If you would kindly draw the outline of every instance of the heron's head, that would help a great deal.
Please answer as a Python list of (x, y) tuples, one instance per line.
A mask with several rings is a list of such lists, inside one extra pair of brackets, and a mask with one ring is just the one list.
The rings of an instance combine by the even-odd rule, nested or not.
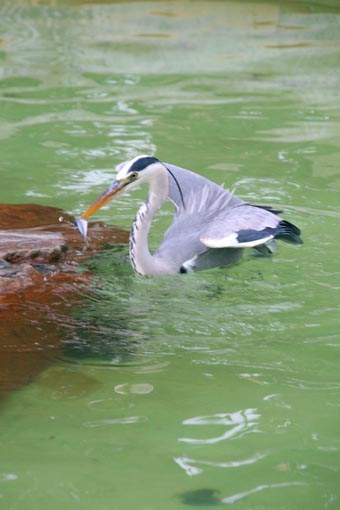
[(139, 185), (152, 179), (153, 175), (161, 170), (166, 170), (165, 166), (156, 158), (151, 156), (144, 155), (138, 156), (131, 160), (120, 164), (116, 167), (117, 173), (116, 178), (113, 182), (88, 208), (80, 217), (82, 219), (88, 218), (112, 199), (117, 196), (126, 191), (130, 191)]

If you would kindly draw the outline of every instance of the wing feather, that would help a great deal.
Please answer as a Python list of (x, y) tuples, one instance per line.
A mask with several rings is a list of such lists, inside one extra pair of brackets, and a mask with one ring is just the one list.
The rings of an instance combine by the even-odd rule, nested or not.
[(200, 238), (202, 243), (210, 248), (218, 248), (227, 247), (234, 248), (255, 247), (268, 242), (275, 238), (281, 239), (285, 241), (300, 244), (301, 240), (299, 236), (300, 231), (295, 225), (283, 220), (278, 216), (266, 208), (258, 207), (248, 204), (243, 204), (223, 211), (218, 215), (214, 219), (203, 231)]

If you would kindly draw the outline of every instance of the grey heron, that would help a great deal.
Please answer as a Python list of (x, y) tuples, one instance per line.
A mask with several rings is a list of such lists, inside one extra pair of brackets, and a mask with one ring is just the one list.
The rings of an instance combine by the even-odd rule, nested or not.
[[(130, 234), (129, 253), (132, 266), (139, 275), (153, 275), (182, 273), (233, 264), (241, 257), (244, 248), (253, 247), (263, 253), (271, 251), (267, 245), (273, 238), (296, 244), (302, 244), (299, 228), (278, 216), (281, 212), (269, 207), (255, 205), (244, 201), (217, 184), (191, 171), (163, 162), (152, 156), (142, 155), (134, 158), (117, 166), (117, 176), (113, 182), (88, 208), (75, 222), (86, 240), (87, 218), (112, 199), (125, 191), (129, 191), (144, 183), (149, 187), (148, 197), (137, 212)], [(168, 198), (173, 203), (175, 210), (173, 222), (164, 235), (164, 239), (158, 249), (151, 255), (148, 245), (148, 234), (153, 217)]]

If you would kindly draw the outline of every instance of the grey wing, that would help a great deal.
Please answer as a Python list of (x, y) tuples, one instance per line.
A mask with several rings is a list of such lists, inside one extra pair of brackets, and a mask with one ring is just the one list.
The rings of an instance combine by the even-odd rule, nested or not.
[[(177, 209), (183, 207), (183, 200), (185, 208), (189, 195), (196, 194), (196, 193), (200, 194), (203, 189), (208, 189), (213, 201), (215, 197), (223, 194), (230, 207), (236, 205), (245, 203), (243, 200), (235, 196), (227, 190), (206, 178), (191, 171), (169, 163), (163, 163), (169, 171), (169, 200), (174, 204)], [(180, 187), (181, 193), (179, 190)]]
[(180, 267), (184, 262), (204, 253), (208, 249), (200, 239), (202, 231), (211, 221), (215, 217), (223, 210), (238, 204), (245, 204), (242, 200), (220, 186), (209, 180), (195, 173), (168, 163), (163, 163), (169, 171), (169, 200), (176, 206), (176, 212), (173, 223), (165, 233), (163, 241), (154, 256), (161, 260), (167, 260), (167, 264), (172, 264)]
[(164, 235), (163, 241), (154, 255), (159, 260), (180, 268), (184, 263), (201, 255), (209, 249), (201, 242), (201, 235), (203, 231), (221, 212), (230, 208), (232, 203), (244, 204), (242, 200), (235, 197), (228, 191), (206, 179), (183, 169), (173, 171), (181, 190), (182, 196), (180, 195), (177, 184), (175, 182), (169, 197), (176, 207), (176, 213), (173, 222)]
[(159, 260), (166, 261), (167, 265), (172, 265), (173, 267), (178, 269), (187, 261), (194, 258), (208, 250), (208, 248), (200, 241), (200, 232), (195, 224), (189, 222), (185, 224), (181, 222), (174, 222), (169, 228), (165, 234), (162, 242), (158, 249), (153, 256)]
[(268, 242), (275, 238), (297, 244), (301, 244), (300, 231), (296, 226), (282, 219), (268, 209), (248, 204), (243, 204), (223, 211), (214, 218), (204, 230), (201, 235), (200, 239), (203, 244), (210, 248), (217, 248), (228, 247), (232, 248), (255, 247)]

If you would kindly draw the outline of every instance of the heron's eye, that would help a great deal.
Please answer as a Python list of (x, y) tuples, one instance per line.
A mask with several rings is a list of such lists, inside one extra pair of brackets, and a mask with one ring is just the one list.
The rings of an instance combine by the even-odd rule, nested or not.
[(129, 177), (132, 179), (136, 179), (138, 177), (138, 173), (137, 172), (134, 172), (130, 173)]

